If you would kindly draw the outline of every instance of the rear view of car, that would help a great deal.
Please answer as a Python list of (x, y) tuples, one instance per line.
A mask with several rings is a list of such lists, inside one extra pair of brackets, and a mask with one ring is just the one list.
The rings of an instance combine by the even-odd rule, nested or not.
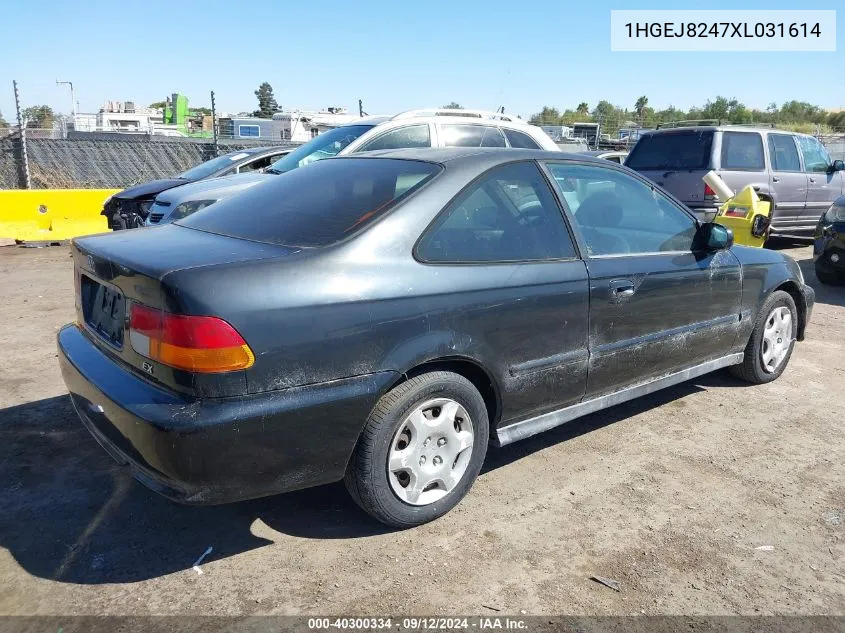
[(637, 143), (626, 160), (626, 166), (637, 171), (674, 195), (691, 209), (702, 219), (710, 220), (715, 216), (719, 203), (713, 191), (703, 183), (702, 177), (713, 168), (712, 154), (715, 132), (711, 129), (690, 128), (664, 131), (644, 134)]

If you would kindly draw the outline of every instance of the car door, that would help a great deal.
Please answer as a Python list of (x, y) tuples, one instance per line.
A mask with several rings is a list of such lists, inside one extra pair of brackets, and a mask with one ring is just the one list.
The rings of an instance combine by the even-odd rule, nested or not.
[(277, 155), (270, 155), (253, 159), (255, 160), (248, 161), (238, 166), (237, 173), (247, 173), (264, 169), (268, 167), (280, 157)]
[(805, 217), (805, 223), (814, 224), (842, 192), (842, 173), (837, 171), (831, 171), (832, 161), (825, 147), (814, 137), (803, 135), (796, 135), (803, 159), (804, 169), (808, 178), (808, 187)]
[[(585, 263), (579, 258), (561, 210), (547, 182), (535, 162), (523, 161), (496, 167), (473, 181), (446, 207), (424, 233), (414, 251), (417, 260), (436, 269), (438, 279), (454, 281), (447, 295), (435, 293), (425, 296), (425, 308), (431, 332), (445, 331), (473, 343), (474, 348), (490, 350), (488, 357), (479, 359), (492, 372), (501, 390), (503, 422), (545, 412), (578, 402), (585, 392), (587, 363), (588, 281)], [(454, 284), (462, 288), (456, 295)]]
[(352, 149), (350, 153), (391, 149), (409, 148), (432, 147), (432, 141), (431, 126), (427, 123), (418, 123), (393, 128), (384, 132), (365, 142), (358, 148)]
[(507, 147), (504, 135), (498, 127), (478, 124), (437, 123), (439, 140), (442, 147), (495, 147), (502, 148)]
[(767, 142), (770, 166), (770, 189), (777, 205), (772, 211), (772, 222), (779, 230), (801, 225), (805, 211), (807, 196), (808, 177), (802, 168), (795, 136), (790, 134), (776, 133), (768, 133)]
[(548, 162), (546, 167), (561, 193), (588, 267), (590, 282), (589, 363), (586, 397), (597, 396), (727, 355), (734, 342), (739, 324), (741, 293), (741, 272), (738, 260), (731, 252), (693, 252), (693, 242), (698, 226), (692, 215), (650, 183), (611, 166), (565, 162)]

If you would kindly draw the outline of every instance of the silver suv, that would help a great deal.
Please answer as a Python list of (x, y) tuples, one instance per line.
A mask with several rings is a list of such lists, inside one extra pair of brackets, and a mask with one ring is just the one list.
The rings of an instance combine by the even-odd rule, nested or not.
[(732, 190), (737, 191), (751, 184), (761, 197), (773, 203), (772, 232), (793, 235), (808, 235), (812, 233), (819, 218), (845, 190), (845, 164), (840, 160), (832, 161), (825, 147), (812, 136), (768, 128), (723, 125), (711, 126), (672, 127), (645, 133), (633, 148), (625, 163), (671, 193), (704, 219), (713, 219), (721, 203), (701, 179), (708, 171), (715, 170)]

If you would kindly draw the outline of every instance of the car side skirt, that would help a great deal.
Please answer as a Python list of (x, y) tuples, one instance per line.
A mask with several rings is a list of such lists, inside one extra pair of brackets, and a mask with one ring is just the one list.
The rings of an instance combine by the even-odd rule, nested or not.
[(705, 362), (698, 365), (605, 395), (508, 425), (498, 429), (496, 433), (496, 441), (499, 446), (503, 446), (564, 424), (578, 418), (686, 381), (720, 369), (740, 363), (743, 359), (743, 353), (734, 353), (726, 356)]

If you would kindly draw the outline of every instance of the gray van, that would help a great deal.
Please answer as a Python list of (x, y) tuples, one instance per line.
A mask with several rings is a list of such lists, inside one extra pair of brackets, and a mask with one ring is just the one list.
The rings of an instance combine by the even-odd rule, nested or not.
[(772, 232), (793, 235), (811, 235), (819, 218), (845, 190), (845, 164), (840, 160), (832, 161), (825, 147), (812, 136), (773, 129), (742, 126), (714, 125), (664, 128), (645, 133), (637, 142), (625, 162), (626, 166), (639, 172), (681, 200), (702, 219), (711, 220), (721, 203), (701, 179), (708, 171), (715, 170), (732, 190), (737, 191), (752, 184), (761, 197), (773, 203)]

